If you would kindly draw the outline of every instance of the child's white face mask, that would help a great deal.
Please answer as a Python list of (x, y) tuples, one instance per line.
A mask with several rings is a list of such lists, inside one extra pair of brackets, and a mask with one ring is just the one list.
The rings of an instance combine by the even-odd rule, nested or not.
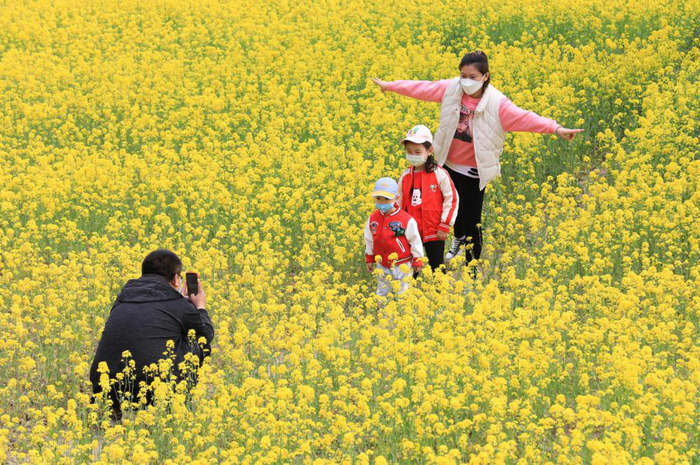
[(420, 166), (426, 163), (428, 156), (426, 155), (412, 155), (406, 154), (406, 158), (409, 163), (410, 164), (415, 167)]
[(478, 81), (471, 79), (463, 78), (459, 81), (464, 92), (470, 95), (477, 93), (483, 86), (483, 81)]

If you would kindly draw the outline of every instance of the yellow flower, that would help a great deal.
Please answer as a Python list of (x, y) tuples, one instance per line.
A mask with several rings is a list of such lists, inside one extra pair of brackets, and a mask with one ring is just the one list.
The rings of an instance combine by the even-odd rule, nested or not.
[[(0, 450), (4, 461), (27, 463), (421, 463), (697, 463), (697, 414), (700, 410), (700, 346), (698, 339), (700, 248), (698, 221), (700, 59), (697, 40), (698, 2), (559, 1), (546, 7), (536, 0), (481, 2), (478, 14), (463, 14), (464, 2), (229, 2), (80, 2), (9, 2), (0, 11), (0, 278), (0, 377)], [(408, 292), (385, 299), (373, 295), (377, 276), (358, 272), (368, 214), (367, 187), (383, 176), (399, 177), (407, 167), (401, 136), (416, 123), (439, 129), (439, 106), (380, 89), (368, 79), (437, 81), (457, 77), (460, 56), (479, 48), (489, 56), (491, 84), (519, 107), (585, 132), (570, 143), (550, 134), (508, 134), (499, 162), (503, 176), (487, 184), (480, 230), (468, 232), (467, 251), (475, 252), (478, 231), (484, 240), (480, 259), (463, 252), (441, 272), (422, 272)], [(201, 360), (200, 314), (191, 313), (179, 339), (152, 341), (159, 352), (147, 367), (123, 346), (124, 367), (91, 364), (115, 298), (129, 280), (139, 278), (144, 255), (161, 246), (177, 251), (185, 269), (199, 269), (216, 333), (208, 359)], [(423, 215), (441, 215), (424, 205)]]

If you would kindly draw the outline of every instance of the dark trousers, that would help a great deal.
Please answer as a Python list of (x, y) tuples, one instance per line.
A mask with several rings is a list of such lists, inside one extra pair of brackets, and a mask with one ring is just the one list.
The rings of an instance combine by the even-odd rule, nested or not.
[(429, 265), (434, 272), (437, 268), (437, 267), (444, 264), (444, 251), (445, 241), (436, 240), (438, 241), (433, 241), (423, 243), (424, 246)]
[(482, 245), (482, 236), (481, 227), (476, 226), (481, 223), (481, 219), (484, 196), (484, 190), (479, 190), (479, 179), (466, 176), (456, 172), (445, 165), (444, 167), (450, 175), (452, 180), (459, 195), (459, 208), (454, 227), (454, 236), (459, 239), (463, 238), (467, 238), (466, 259), (467, 264), (473, 259), (479, 259), (481, 255)]

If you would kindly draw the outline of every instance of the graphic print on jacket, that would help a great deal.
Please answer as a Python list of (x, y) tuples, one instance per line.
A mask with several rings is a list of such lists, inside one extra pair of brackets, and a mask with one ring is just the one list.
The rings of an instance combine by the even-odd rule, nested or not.
[[(416, 212), (415, 206), (419, 209), (422, 204), (422, 172), (414, 172), (413, 177), (412, 187), (411, 194), (411, 207), (415, 207), (411, 211)], [(415, 214), (409, 211), (408, 207), (406, 207), (406, 211), (408, 211), (415, 219)]]
[(391, 221), (390, 223), (389, 221), (389, 226), (390, 230), (394, 232), (395, 237), (397, 237), (404, 236), (405, 232), (405, 229), (400, 221)]

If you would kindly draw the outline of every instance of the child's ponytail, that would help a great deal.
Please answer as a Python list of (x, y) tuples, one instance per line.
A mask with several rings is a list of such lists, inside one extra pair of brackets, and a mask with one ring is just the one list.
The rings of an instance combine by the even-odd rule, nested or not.
[(430, 154), (427, 159), (424, 168), (427, 173), (432, 173), (438, 167), (437, 163), (433, 154)]
[[(424, 170), (428, 173), (432, 173), (436, 168), (438, 166), (434, 156), (433, 154), (429, 154), (427, 158), (426, 162), (424, 166)], [(432, 143), (430, 142), (426, 141), (420, 144), (424, 146), (426, 150), (428, 150), (432, 147)]]

